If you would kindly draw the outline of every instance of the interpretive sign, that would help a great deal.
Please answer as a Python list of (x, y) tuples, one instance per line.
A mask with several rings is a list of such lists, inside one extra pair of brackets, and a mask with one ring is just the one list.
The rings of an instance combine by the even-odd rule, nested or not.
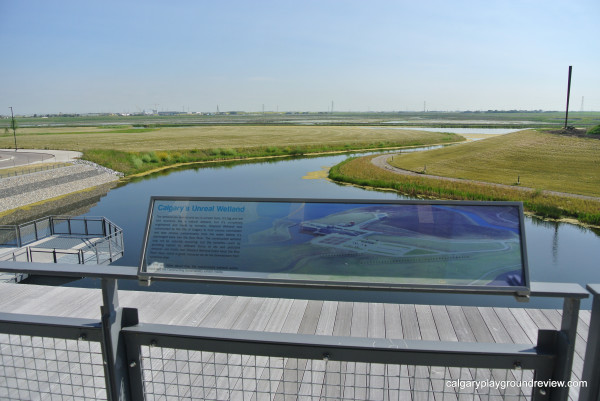
[(215, 281), (319, 285), (339, 287), (389, 288), (458, 287), (525, 293), (529, 285), (521, 203), (512, 202), (377, 201), (348, 200), (197, 198), (152, 197), (151, 201), (139, 275), (145, 277), (181, 278)]

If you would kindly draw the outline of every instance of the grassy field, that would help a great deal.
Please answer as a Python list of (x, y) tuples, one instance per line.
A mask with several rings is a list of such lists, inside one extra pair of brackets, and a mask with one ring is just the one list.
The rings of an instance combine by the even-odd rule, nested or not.
[(427, 174), (512, 185), (518, 182), (524, 187), (600, 197), (600, 139), (570, 137), (532, 130), (528, 130), (436, 150), (396, 156), (390, 164), (400, 168), (422, 173), (426, 165)]
[[(339, 127), (329, 126), (194, 126), (190, 127), (173, 127), (139, 128), (125, 127), (116, 129), (94, 128), (27, 128), (19, 129), (17, 139), (19, 148), (35, 148), (62, 149), (82, 151), (90, 149), (115, 149), (123, 151), (147, 151), (224, 148), (240, 148), (258, 146), (334, 145), (340, 145), (361, 143), (378, 145), (394, 143), (422, 143), (422, 141), (443, 142), (449, 135), (441, 134), (428, 134), (418, 131), (348, 126)], [(0, 136), (0, 147), (10, 147), (13, 140), (12, 133)]]
[(569, 217), (588, 224), (600, 226), (600, 201), (548, 194), (541, 190), (552, 190), (590, 195), (600, 197), (600, 140), (584, 138), (559, 137), (546, 133), (531, 131), (518, 132), (476, 142), (461, 144), (446, 148), (394, 157), (394, 164), (401, 168), (422, 171), (426, 163), (428, 174), (444, 175), (461, 178), (511, 184), (517, 181), (517, 176), (521, 175), (521, 185), (536, 188), (532, 191), (522, 191), (517, 186), (501, 187), (466, 181), (449, 181), (432, 178), (425, 175), (410, 176), (400, 175), (375, 166), (370, 162), (373, 156), (351, 159), (331, 168), (329, 176), (332, 180), (364, 186), (391, 189), (410, 196), (427, 198), (490, 201), (496, 200), (509, 201), (522, 201), (527, 210), (544, 217), (558, 218)]
[[(84, 152), (84, 158), (128, 174), (138, 173), (174, 164), (215, 160), (224, 160), (254, 157), (279, 156), (359, 149), (374, 149), (390, 147), (415, 146), (462, 141), (462, 137), (452, 134), (355, 126), (192, 126), (188, 127), (163, 127), (145, 128), (123, 127), (97, 127), (27, 128), (19, 129), (17, 139), (19, 147), (24, 148), (76, 150)], [(0, 135), (0, 148), (12, 146), (12, 134)]]

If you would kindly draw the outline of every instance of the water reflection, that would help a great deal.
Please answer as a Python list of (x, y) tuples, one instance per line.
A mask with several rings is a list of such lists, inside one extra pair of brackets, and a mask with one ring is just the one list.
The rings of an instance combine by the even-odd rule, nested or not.
[[(272, 197), (277, 198), (384, 199), (401, 199), (405, 197), (389, 191), (366, 190), (352, 186), (336, 184), (324, 179), (301, 179), (307, 172), (319, 170), (324, 166), (332, 166), (346, 159), (350, 155), (334, 155), (314, 158), (294, 158), (245, 162), (229, 162), (171, 169), (136, 179), (111, 191), (86, 214), (104, 216), (122, 227), (125, 233), (126, 251), (119, 264), (138, 266), (144, 228), (150, 196)], [(598, 231), (574, 225), (526, 218), (525, 227), (531, 281), (547, 282), (575, 282), (583, 285), (600, 281), (598, 262), (600, 258), (600, 236)], [(338, 290), (324, 292), (320, 290), (264, 288), (215, 284), (190, 284), (166, 282), (152, 284), (149, 290), (236, 294), (240, 295), (285, 296), (309, 299), (336, 299), (387, 302), (473, 304), (473, 297), (406, 293), (402, 294), (384, 292), (368, 293), (357, 291), (345, 292)], [(484, 303), (491, 305), (520, 306), (510, 297), (490, 297)], [(535, 307), (559, 307), (560, 303), (543, 300), (534, 300), (529, 304)], [(121, 288), (143, 290), (136, 282), (120, 284)], [(85, 280), (73, 285), (98, 286), (97, 281)], [(589, 307), (589, 301), (582, 304)]]

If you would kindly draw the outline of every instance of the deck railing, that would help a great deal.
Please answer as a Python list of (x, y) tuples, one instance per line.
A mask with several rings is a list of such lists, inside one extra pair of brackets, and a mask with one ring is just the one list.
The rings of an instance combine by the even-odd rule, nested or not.
[[(501, 344), (374, 339), (213, 329), (138, 322), (137, 309), (119, 307), (117, 279), (138, 279), (136, 267), (113, 266), (108, 273), (105, 268), (94, 266), (0, 262), (0, 271), (61, 276), (92, 277), (101, 279), (103, 305), (98, 319), (51, 317), (0, 313), (1, 353), (4, 368), (0, 382), (0, 397), (12, 399), (51, 398), (55, 395), (89, 399), (129, 400), (182, 399), (222, 400), (331, 399), (341, 400), (370, 399), (504, 399), (567, 400), (569, 388), (553, 387), (551, 381), (569, 381), (571, 373), (580, 301), (589, 295), (580, 285), (556, 283), (532, 283), (530, 296), (564, 298), (561, 330), (539, 330), (537, 344)], [(527, 390), (509, 387), (487, 388), (483, 391), (451, 385), (462, 381), (529, 381), (539, 384)], [(597, 343), (599, 338), (588, 338), (588, 344)], [(596, 309), (592, 321), (599, 322)], [(590, 335), (599, 336), (590, 327)]]
[[(123, 256), (124, 250), (123, 230), (105, 217), (84, 217), (50, 216), (16, 226), (0, 226), (0, 236), (4, 233), (5, 242), (1, 244), (19, 246), (17, 250), (2, 254), (0, 247), (0, 260), (9, 260), (21, 262), (59, 262), (84, 264), (89, 263), (103, 264), (110, 263)], [(26, 246), (35, 242), (52, 236), (66, 238), (73, 237), (85, 239), (92, 239), (85, 246), (79, 249), (65, 249), (56, 247)]]
[(31, 167), (20, 167), (12, 171), (0, 171), (0, 179), (29, 174), (41, 171), (51, 170), (68, 166), (72, 165), (68, 163), (52, 163), (54, 164), (39, 165), (35, 165)]

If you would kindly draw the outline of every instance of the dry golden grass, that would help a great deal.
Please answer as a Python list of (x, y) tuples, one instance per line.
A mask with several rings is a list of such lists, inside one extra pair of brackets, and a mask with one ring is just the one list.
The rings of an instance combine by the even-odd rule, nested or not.
[(531, 130), (527, 130), (474, 142), (423, 152), (395, 156), (391, 164), (400, 168), (422, 173), (426, 165), (426, 174), (513, 185), (520, 179), (520, 185), (526, 187), (600, 197), (600, 139), (569, 137)]
[[(164, 127), (138, 130), (125, 127), (116, 129), (68, 127), (62, 128), (36, 128), (18, 129), (17, 134), (19, 146), (25, 148), (59, 149), (83, 151), (90, 149), (107, 149), (142, 152), (147, 151), (188, 149), (239, 148), (262, 146), (328, 145), (340, 145), (358, 143), (396, 142), (404, 145), (445, 142), (456, 139), (443, 134), (418, 131), (349, 126), (196, 126), (189, 127)], [(0, 148), (10, 146), (13, 140), (11, 136), (0, 136)]]

